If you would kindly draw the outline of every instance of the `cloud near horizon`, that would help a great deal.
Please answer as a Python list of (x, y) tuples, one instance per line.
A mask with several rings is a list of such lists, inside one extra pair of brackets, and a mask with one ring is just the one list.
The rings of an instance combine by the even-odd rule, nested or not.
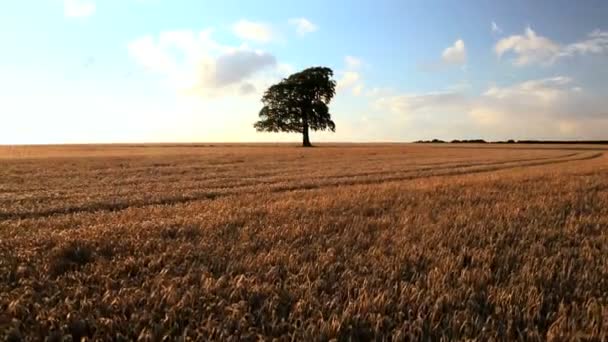
[(434, 117), (450, 120), (457, 118), (460, 124), (471, 127), (477, 127), (482, 136), (497, 136), (519, 138), (541, 137), (546, 138), (581, 138), (586, 137), (601, 138), (601, 127), (608, 128), (608, 121), (605, 117), (608, 100), (601, 96), (595, 96), (582, 92), (571, 78), (562, 76), (530, 80), (507, 86), (491, 86), (479, 95), (470, 95), (463, 91), (452, 90), (424, 93), (411, 93), (386, 95), (375, 98), (374, 105), (378, 109), (408, 118), (409, 123)]

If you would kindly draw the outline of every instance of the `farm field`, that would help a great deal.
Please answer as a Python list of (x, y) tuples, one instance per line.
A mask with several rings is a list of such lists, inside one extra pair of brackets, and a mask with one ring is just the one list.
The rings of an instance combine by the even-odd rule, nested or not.
[(576, 145), (321, 144), (311, 149), (279, 144), (204, 144), (200, 145), (97, 145), (0, 147), (0, 338), (18, 340), (85, 338), (92, 340), (253, 340), (278, 338), (282, 340), (467, 340), (608, 340), (608, 146)]

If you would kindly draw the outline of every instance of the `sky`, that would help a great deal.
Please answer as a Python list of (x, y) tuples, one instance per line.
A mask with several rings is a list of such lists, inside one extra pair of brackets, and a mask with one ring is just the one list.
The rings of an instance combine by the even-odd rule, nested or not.
[(329, 106), (337, 132), (312, 132), (311, 141), (357, 142), (410, 141), (421, 139), (608, 139), (608, 2), (599, 0), (577, 1), (555, 0), (472, 1), (310, 0), (306, 1), (270, 0), (247, 1), (153, 0), (23, 0), (2, 2), (0, 14), (0, 144), (155, 142), (248, 142), (301, 141), (297, 134), (259, 133), (252, 127), (262, 106), (260, 99), (266, 88), (292, 73), (311, 66), (332, 67), (337, 84), (337, 94)]

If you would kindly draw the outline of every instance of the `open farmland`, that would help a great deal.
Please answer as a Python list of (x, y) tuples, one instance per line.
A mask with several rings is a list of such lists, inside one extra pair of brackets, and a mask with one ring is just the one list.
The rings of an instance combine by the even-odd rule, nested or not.
[(398, 340), (481, 339), (533, 340), (608, 339), (608, 147), (588, 145), (323, 145), (309, 150), (286, 145), (189, 145), (0, 147), (0, 337), (34, 340), (67, 336), (106, 340), (243, 339), (349, 340), (388, 339)]

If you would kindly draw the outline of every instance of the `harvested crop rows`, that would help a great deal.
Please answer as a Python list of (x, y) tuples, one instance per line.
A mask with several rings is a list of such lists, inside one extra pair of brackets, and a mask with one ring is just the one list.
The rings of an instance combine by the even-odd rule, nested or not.
[(608, 331), (608, 164), (605, 150), (597, 146), (503, 146), (338, 145), (304, 149), (284, 145), (200, 146), (116, 146), (92, 146), (0, 148), (0, 335), (37, 340), (45, 336), (102, 339), (239, 339), (278, 338), (305, 340), (391, 338), (396, 340), (489, 338), (530, 339), (607, 338)]

